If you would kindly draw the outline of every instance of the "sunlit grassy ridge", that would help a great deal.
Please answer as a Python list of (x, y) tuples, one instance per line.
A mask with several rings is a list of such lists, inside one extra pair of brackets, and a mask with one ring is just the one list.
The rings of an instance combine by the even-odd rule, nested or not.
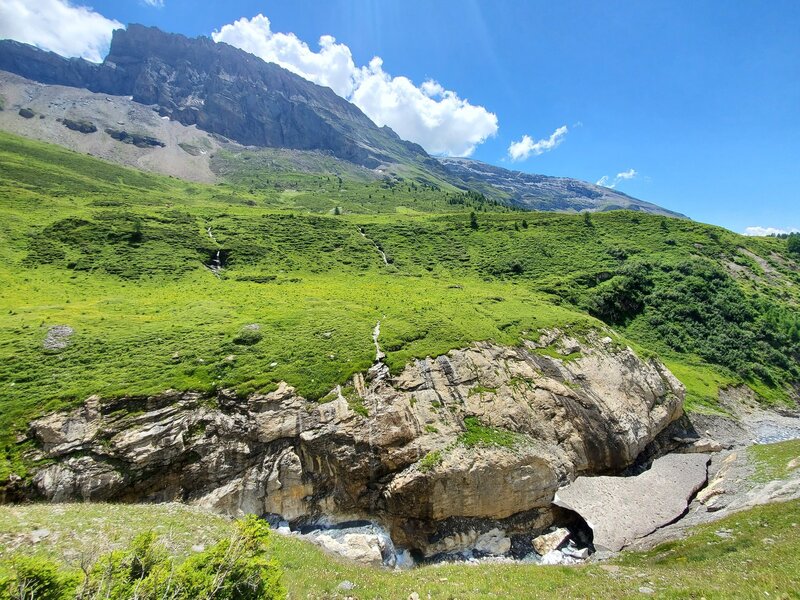
[[(208, 187), (126, 169), (52, 146), (0, 133), (0, 198), (3, 220), (0, 232), (0, 435), (7, 454), (0, 477), (20, 455), (10, 439), (34, 415), (99, 394), (106, 396), (150, 394), (167, 388), (210, 390), (227, 386), (246, 393), (287, 381), (309, 398), (319, 398), (373, 360), (372, 328), (381, 320), (381, 343), (395, 372), (413, 358), (440, 354), (482, 339), (511, 345), (545, 327), (600, 326), (592, 314), (611, 324), (643, 353), (654, 353), (667, 360), (688, 387), (691, 404), (712, 409), (718, 388), (745, 380), (773, 401), (785, 397), (786, 386), (797, 379), (798, 320), (796, 306), (800, 275), (782, 240), (745, 238), (716, 227), (630, 212), (578, 215), (510, 212), (479, 197), (408, 180), (359, 179), (355, 177), (258, 170), (256, 179)], [(75, 330), (67, 349), (52, 353), (41, 346), (48, 327), (67, 324)], [(217, 277), (208, 267), (218, 254), (224, 268)]]

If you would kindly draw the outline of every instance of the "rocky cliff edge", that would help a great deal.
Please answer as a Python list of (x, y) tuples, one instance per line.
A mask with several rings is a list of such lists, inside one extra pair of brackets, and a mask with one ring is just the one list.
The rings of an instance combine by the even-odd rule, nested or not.
[(556, 490), (583, 474), (617, 474), (630, 465), (659, 432), (681, 415), (684, 388), (660, 362), (642, 360), (629, 349), (594, 331), (579, 341), (559, 332), (547, 332), (537, 341), (513, 348), (481, 343), (442, 356), (415, 361), (394, 377), (381, 362), (318, 402), (305, 399), (284, 383), (269, 393), (240, 397), (225, 389), (214, 395), (168, 391), (155, 396), (107, 400), (93, 396), (75, 410), (52, 414), (31, 423), (29, 436), (38, 448), (30, 458), (41, 465), (24, 493), (50, 500), (187, 501), (231, 515), (249, 513), (278, 515), (294, 524), (370, 519), (385, 526), (396, 544), (426, 556), (472, 547), (483, 533), (498, 530), (506, 545), (523, 544), (558, 520), (558, 508), (551, 504)]

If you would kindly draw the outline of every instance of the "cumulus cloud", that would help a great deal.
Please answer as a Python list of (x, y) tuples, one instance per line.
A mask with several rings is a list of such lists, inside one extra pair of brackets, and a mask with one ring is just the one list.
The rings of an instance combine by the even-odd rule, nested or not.
[(121, 23), (115, 20), (108, 19), (86, 6), (74, 5), (67, 0), (2, 0), (0, 4), (0, 38), (10, 38), (70, 57), (81, 57), (93, 62), (101, 62), (107, 52), (111, 40), (112, 30), (124, 27)]
[(354, 74), (357, 70), (349, 47), (339, 43), (331, 36), (322, 36), (319, 41), (320, 49), (317, 53), (293, 33), (276, 33), (271, 31), (271, 24), (268, 18), (260, 14), (250, 19), (242, 18), (212, 33), (212, 38), (217, 42), (224, 42), (244, 50), (261, 58), (266, 61), (275, 63), (303, 77), (321, 85), (327, 86), (343, 97), (350, 97), (354, 88)]
[(529, 135), (524, 135), (519, 141), (511, 143), (508, 149), (508, 156), (514, 161), (518, 161), (525, 160), (532, 155), (537, 156), (542, 154), (555, 148), (562, 143), (568, 131), (568, 127), (565, 125), (558, 128), (547, 138), (534, 141)]
[(319, 50), (315, 51), (293, 33), (273, 32), (268, 18), (260, 14), (250, 19), (242, 18), (212, 33), (212, 38), (217, 42), (225, 42), (251, 53), (266, 61), (275, 63), (315, 83), (329, 87), (336, 93), (354, 103), (379, 126), (388, 125), (403, 138), (418, 143), (431, 153), (458, 156), (469, 156), (475, 147), (497, 132), (498, 126), (497, 116), (481, 106), (475, 106), (430, 78), (418, 86), (406, 77), (391, 75), (384, 70), (382, 58), (374, 57), (367, 65), (357, 66), (348, 46), (337, 42), (333, 36), (325, 35), (319, 39)]
[(749, 227), (746, 227), (744, 231), (744, 235), (749, 236), (758, 236), (781, 235), (800, 232), (800, 229), (794, 228), (780, 228), (772, 227), (753, 226)]
[(626, 171), (618, 173), (614, 178), (604, 175), (595, 183), (597, 185), (613, 189), (622, 181), (632, 179), (636, 177), (638, 173), (632, 168)]

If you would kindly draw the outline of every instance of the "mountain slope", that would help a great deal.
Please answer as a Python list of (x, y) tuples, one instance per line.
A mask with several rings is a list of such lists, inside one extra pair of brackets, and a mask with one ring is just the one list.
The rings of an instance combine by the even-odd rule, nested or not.
[(440, 169), (420, 146), (402, 140), (388, 127), (379, 128), (355, 106), (326, 88), (312, 83), (272, 63), (268, 63), (246, 52), (204, 37), (193, 39), (138, 25), (114, 31), (109, 54), (101, 65), (78, 59), (70, 59), (10, 40), (0, 41), (0, 69), (43, 83), (85, 88), (95, 92), (131, 97), (137, 103), (157, 105), (160, 114), (186, 125), (192, 125), (248, 145), (309, 150), (325, 150), (340, 158), (372, 168), (396, 162), (423, 165), (434, 172)]
[(461, 180), (472, 189), (482, 192), (488, 197), (506, 201), (516, 206), (529, 210), (558, 211), (602, 211), (620, 209), (634, 210), (667, 216), (680, 217), (685, 216), (650, 203), (637, 199), (616, 190), (569, 178), (530, 174), (506, 169), (471, 159), (461, 158), (439, 158), (439, 160), (451, 174)]
[[(416, 144), (401, 140), (389, 127), (377, 127), (361, 110), (335, 93), (239, 49), (204, 38), (192, 39), (139, 25), (130, 25), (126, 30), (115, 30), (109, 54), (101, 65), (64, 57), (10, 40), (0, 41), (0, 69), (21, 77), (0, 74), (0, 83), (10, 109), (0, 119), (0, 127), (8, 131), (57, 143), (121, 163), (199, 181), (270, 179), (272, 171), (262, 160), (240, 161), (236, 169), (213, 175), (210, 161), (222, 145), (243, 156), (257, 148), (322, 153), (317, 155), (283, 154), (281, 164), (297, 159), (305, 172), (348, 178), (352, 169), (325, 156), (362, 168), (354, 177), (386, 177), (400, 181), (407, 179), (435, 187), (479, 191), (494, 200), (528, 210), (565, 211), (599, 211), (623, 208), (672, 216), (682, 216), (615, 191), (575, 180), (514, 172), (475, 161), (452, 158), (435, 160)], [(146, 133), (166, 145), (124, 149), (104, 138), (108, 128)], [(88, 134), (66, 131), (56, 118), (92, 123), (99, 131)], [(44, 120), (27, 120), (16, 116), (17, 110), (30, 108)], [(146, 115), (143, 106), (151, 106), (156, 112)], [(110, 105), (99, 110), (96, 104), (106, 102)], [(73, 100), (65, 106), (64, 97)]]

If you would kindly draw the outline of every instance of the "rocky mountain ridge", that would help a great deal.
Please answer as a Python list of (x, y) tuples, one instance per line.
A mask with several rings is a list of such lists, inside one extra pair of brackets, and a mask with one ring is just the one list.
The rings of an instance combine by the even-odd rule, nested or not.
[(114, 32), (109, 53), (103, 63), (96, 64), (80, 59), (71, 59), (11, 40), (0, 41), (0, 69), (43, 83), (70, 86), (118, 96), (131, 96), (135, 102), (157, 106), (160, 114), (186, 125), (196, 125), (201, 129), (227, 137), (246, 145), (328, 151), (337, 157), (372, 168), (392, 162), (427, 163), (429, 170), (439, 168), (420, 146), (402, 140), (388, 127), (379, 128), (354, 105), (341, 98), (328, 88), (316, 85), (272, 63), (268, 63), (246, 52), (204, 37), (190, 39), (178, 34), (165, 33), (156, 28), (134, 24)]
[(529, 210), (554, 211), (599, 211), (621, 209), (641, 211), (673, 217), (685, 217), (684, 215), (632, 197), (617, 190), (570, 178), (532, 174), (511, 170), (466, 158), (438, 158), (444, 167), (471, 187), (493, 198), (506, 201)]

